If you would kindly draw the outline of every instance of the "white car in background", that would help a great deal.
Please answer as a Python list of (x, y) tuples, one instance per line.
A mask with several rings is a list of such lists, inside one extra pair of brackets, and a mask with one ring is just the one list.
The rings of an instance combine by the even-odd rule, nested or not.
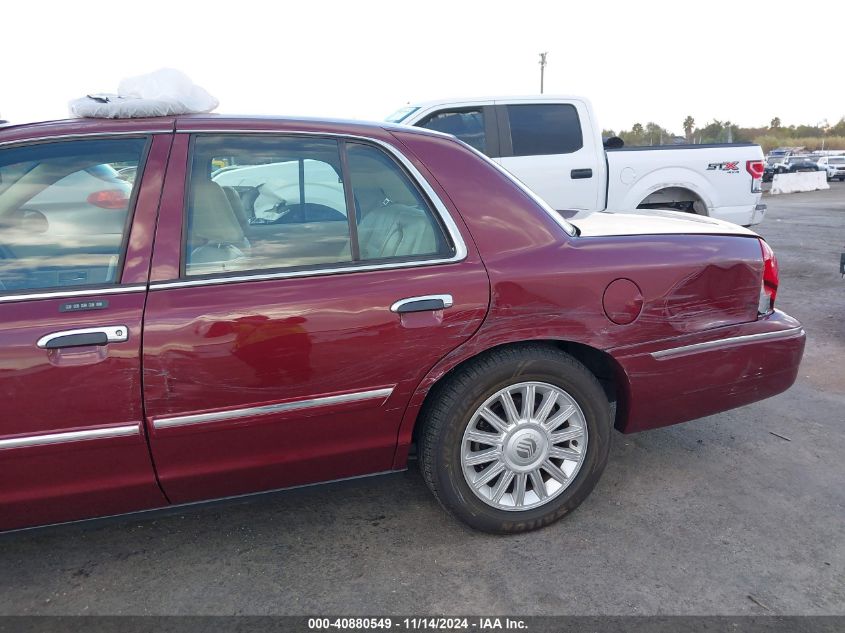
[[(121, 235), (125, 227), (132, 185), (119, 177), (118, 173), (111, 165), (101, 164), (74, 172), (45, 188), (29, 200), (22, 210), (30, 226), (35, 226), (36, 221), (43, 227), (42, 231), (58, 236), (72, 236), (78, 234), (78, 225), (96, 227), (99, 234)], [(6, 174), (0, 171), (0, 192), (3, 191), (3, 176), (11, 182), (25, 174)]]
[(827, 180), (832, 180), (837, 179), (840, 181), (845, 181), (845, 155), (840, 156), (825, 156), (819, 159), (818, 164), (820, 168), (826, 170), (827, 174)]
[(230, 199), (233, 191), (237, 194), (248, 218), (266, 222), (284, 222), (284, 217), (304, 206), (304, 212), (312, 214), (316, 212), (342, 214), (345, 207), (342, 191), (338, 186), (338, 174), (327, 164), (320, 161), (305, 159), (302, 166), (304, 185), (300, 189), (300, 166), (298, 161), (290, 161), (252, 165), (227, 166), (217, 170), (212, 176), (212, 180), (226, 190)]

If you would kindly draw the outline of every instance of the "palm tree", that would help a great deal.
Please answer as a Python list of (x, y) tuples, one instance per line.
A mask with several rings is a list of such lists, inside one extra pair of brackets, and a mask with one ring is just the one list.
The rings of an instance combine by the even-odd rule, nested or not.
[(695, 127), (695, 122), (693, 116), (687, 116), (684, 120), (683, 124), (683, 128), (685, 132), (685, 135), (687, 142), (691, 142), (693, 131)]

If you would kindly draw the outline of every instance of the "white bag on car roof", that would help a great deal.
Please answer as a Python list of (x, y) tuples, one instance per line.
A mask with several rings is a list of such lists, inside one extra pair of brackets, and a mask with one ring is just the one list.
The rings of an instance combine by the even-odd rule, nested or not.
[(117, 94), (94, 94), (73, 100), (69, 104), (71, 116), (76, 117), (109, 118), (136, 118), (212, 112), (220, 103), (202, 87), (196, 85), (183, 73), (177, 70), (164, 68), (148, 74), (127, 78), (120, 82)]

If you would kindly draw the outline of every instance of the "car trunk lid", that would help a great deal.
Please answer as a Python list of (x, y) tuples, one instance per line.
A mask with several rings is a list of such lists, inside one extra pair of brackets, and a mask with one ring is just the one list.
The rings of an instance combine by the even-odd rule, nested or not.
[(658, 209), (637, 209), (628, 211), (560, 211), (561, 215), (578, 228), (580, 237), (599, 237), (635, 235), (704, 234), (723, 235), (738, 235), (757, 237), (756, 233), (738, 225), (708, 217), (694, 214)]

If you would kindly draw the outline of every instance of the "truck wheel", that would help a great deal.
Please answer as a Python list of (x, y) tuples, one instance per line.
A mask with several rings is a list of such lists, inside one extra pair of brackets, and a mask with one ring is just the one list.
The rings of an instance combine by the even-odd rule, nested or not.
[(431, 491), (446, 510), (476, 529), (494, 533), (519, 533), (549, 525), (575, 509), (593, 489), (605, 467), (610, 449), (611, 409), (604, 392), (596, 377), (583, 365), (563, 351), (540, 345), (529, 345), (492, 351), (466, 365), (434, 389), (423, 412), (419, 446), (421, 471)]

